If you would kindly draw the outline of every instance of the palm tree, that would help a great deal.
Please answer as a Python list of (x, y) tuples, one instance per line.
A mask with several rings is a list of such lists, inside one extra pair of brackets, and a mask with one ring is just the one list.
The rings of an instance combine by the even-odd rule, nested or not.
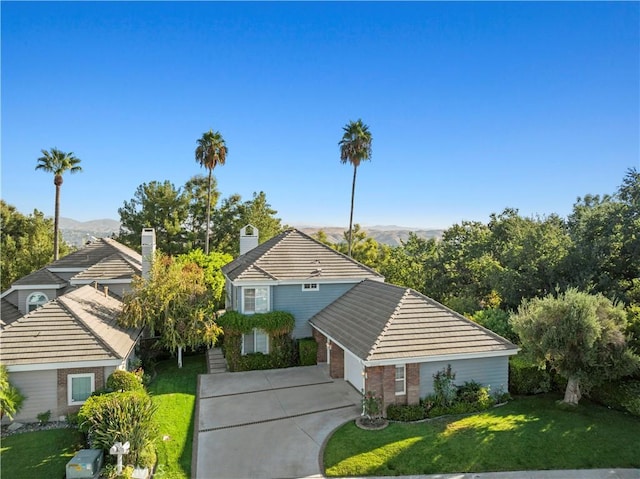
[(66, 172), (74, 173), (81, 172), (82, 168), (78, 164), (82, 161), (75, 157), (73, 152), (66, 153), (61, 151), (56, 148), (51, 148), (51, 151), (41, 150), (43, 156), (38, 159), (38, 163), (35, 169), (54, 174), (54, 184), (56, 188), (55, 199), (54, 230), (54, 261), (59, 259), (59, 220), (60, 198), (60, 188), (63, 183), (63, 179), (62, 175)]
[(360, 120), (350, 122), (343, 128), (344, 132), (342, 139), (339, 143), (341, 155), (340, 161), (343, 165), (348, 162), (353, 165), (354, 169), (352, 185), (350, 218), (348, 237), (348, 255), (351, 256), (352, 246), (352, 231), (353, 219), (354, 199), (357, 169), (361, 161), (370, 160), (372, 151), (372, 136), (367, 126)]
[(197, 140), (197, 147), (195, 151), (195, 158), (198, 163), (208, 169), (207, 210), (205, 250), (205, 254), (209, 253), (210, 224), (211, 208), (211, 197), (212, 171), (216, 165), (224, 165), (228, 151), (223, 138), (220, 132), (210, 130), (203, 134), (201, 138)]

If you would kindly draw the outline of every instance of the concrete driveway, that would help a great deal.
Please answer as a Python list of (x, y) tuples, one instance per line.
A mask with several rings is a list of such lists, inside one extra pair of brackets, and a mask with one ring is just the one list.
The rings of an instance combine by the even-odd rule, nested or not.
[(192, 463), (192, 477), (197, 479), (299, 478), (314, 476), (321, 477), (320, 454), (323, 443), (334, 429), (360, 414), (360, 394), (343, 379), (332, 380), (325, 365), (272, 370), (200, 375), (199, 380), (194, 439), (194, 459)]

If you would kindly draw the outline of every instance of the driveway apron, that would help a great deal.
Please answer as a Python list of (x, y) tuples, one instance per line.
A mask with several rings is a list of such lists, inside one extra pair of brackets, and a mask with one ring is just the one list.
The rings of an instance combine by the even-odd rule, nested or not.
[(192, 477), (197, 479), (282, 478), (321, 477), (320, 454), (323, 443), (334, 429), (360, 414), (360, 394), (343, 379), (330, 379), (326, 365), (284, 369), (201, 375), (199, 381), (194, 440), (194, 459), (192, 463)]

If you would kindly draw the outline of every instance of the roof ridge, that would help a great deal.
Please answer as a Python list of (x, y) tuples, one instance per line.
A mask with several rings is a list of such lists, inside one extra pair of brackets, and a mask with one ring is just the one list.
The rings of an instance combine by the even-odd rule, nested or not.
[[(367, 359), (371, 358), (371, 357), (376, 351), (394, 319), (396, 318), (403, 304), (404, 300), (411, 291), (411, 288), (405, 288), (404, 292), (398, 301), (394, 310), (389, 317), (389, 318), (385, 323), (385, 325), (367, 354)], [(393, 286), (397, 288), (402, 288), (398, 286), (390, 283), (383, 283), (381, 284), (389, 285)]]

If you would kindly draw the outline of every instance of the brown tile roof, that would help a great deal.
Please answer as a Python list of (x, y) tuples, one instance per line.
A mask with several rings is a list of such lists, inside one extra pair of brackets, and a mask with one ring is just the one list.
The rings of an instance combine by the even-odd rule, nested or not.
[(334, 280), (345, 279), (382, 279), (381, 275), (369, 268), (307, 235), (296, 229), (290, 229), (268, 240), (221, 268), (230, 280), (313, 280), (330, 279)]
[(71, 278), (71, 284), (86, 283), (97, 281), (131, 279), (135, 275), (141, 275), (140, 265), (133, 262), (128, 258), (123, 256), (118, 253), (114, 253), (96, 264), (79, 273)]
[(19, 279), (13, 282), (11, 286), (50, 285), (55, 286), (57, 289), (66, 285), (66, 281), (50, 271), (45, 267)]
[(122, 302), (87, 285), (49, 302), (40, 308), (15, 321), (3, 330), (0, 337), (2, 344), (1, 359), (3, 364), (12, 365), (40, 364), (66, 362), (123, 359), (133, 347), (142, 330), (136, 329), (123, 329), (116, 324), (116, 319), (122, 307)]
[(101, 238), (92, 242), (80, 249), (46, 266), (50, 270), (55, 271), (59, 269), (85, 269), (90, 267), (111, 256), (115, 253), (134, 264), (141, 266), (142, 259), (141, 255), (132, 249), (110, 238)]
[(344, 346), (361, 359), (368, 361), (433, 357), (458, 354), (466, 354), (517, 351), (517, 346), (433, 300), (413, 290), (375, 281), (364, 280), (310, 319), (310, 323)]
[(7, 300), (3, 298), (1, 299), (0, 320), (0, 327), (4, 327), (12, 323), (16, 320), (23, 316), (19, 309)]

